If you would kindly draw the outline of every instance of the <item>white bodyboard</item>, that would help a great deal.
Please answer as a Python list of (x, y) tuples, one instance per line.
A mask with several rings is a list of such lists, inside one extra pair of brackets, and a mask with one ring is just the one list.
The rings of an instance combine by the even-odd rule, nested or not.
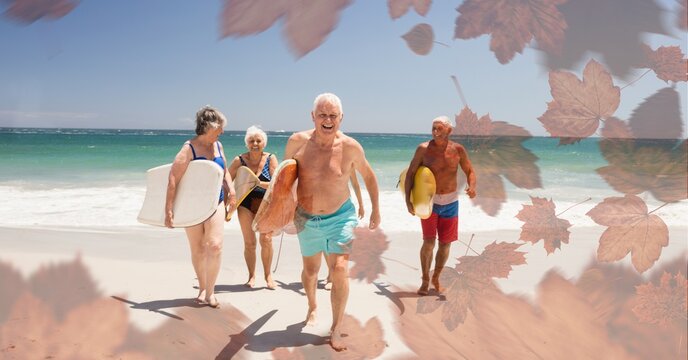
[[(207, 219), (217, 210), (224, 172), (217, 163), (207, 160), (195, 160), (190, 162), (177, 187), (176, 196), (173, 209), (174, 213), (173, 227), (187, 227), (199, 224)], [(169, 172), (173, 164), (167, 164), (147, 170), (147, 185), (145, 198), (137, 219), (141, 223), (157, 226), (165, 226), (165, 206)]]

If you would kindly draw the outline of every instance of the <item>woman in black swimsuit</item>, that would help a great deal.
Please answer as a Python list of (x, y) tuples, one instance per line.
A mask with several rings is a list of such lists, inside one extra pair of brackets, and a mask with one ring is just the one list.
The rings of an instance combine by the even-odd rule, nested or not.
[[(229, 167), (229, 173), (234, 179), (240, 166), (246, 166), (260, 178), (260, 184), (238, 205), (237, 212), (244, 240), (244, 256), (249, 274), (246, 284), (249, 288), (255, 286), (256, 247), (257, 243), (256, 234), (252, 229), (252, 223), (274, 172), (278, 165), (278, 161), (275, 155), (263, 151), (267, 144), (267, 134), (256, 126), (251, 126), (246, 130), (245, 141), (248, 151), (234, 158)], [(267, 289), (275, 289), (276, 285), (271, 274), (271, 264), (273, 255), (272, 238), (272, 233), (259, 233), (259, 239), (261, 250), (261, 257)]]

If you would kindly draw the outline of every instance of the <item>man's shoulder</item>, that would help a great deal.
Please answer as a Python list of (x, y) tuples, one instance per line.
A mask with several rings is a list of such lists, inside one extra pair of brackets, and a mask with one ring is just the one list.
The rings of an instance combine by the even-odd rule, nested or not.
[(310, 138), (312, 134), (312, 130), (307, 130), (303, 131), (295, 132), (289, 137), (289, 141), (306, 141)]

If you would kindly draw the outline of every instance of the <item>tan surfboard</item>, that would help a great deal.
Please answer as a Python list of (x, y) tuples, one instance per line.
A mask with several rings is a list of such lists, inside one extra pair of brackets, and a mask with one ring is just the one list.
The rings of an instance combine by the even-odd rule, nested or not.
[[(237, 206), (245, 199), (248, 194), (260, 184), (260, 180), (248, 167), (244, 166), (240, 166), (237, 170), (236, 176), (233, 180), (233, 182), (236, 194)], [(230, 220), (236, 208), (232, 212), (227, 212), (226, 216), (226, 220)]]
[(253, 230), (262, 233), (277, 231), (282, 229), (292, 221), (296, 207), (296, 203), (294, 187), (296, 183), (298, 174), (296, 161), (293, 159), (288, 159), (281, 162), (275, 171), (269, 186), (254, 219), (252, 226)]

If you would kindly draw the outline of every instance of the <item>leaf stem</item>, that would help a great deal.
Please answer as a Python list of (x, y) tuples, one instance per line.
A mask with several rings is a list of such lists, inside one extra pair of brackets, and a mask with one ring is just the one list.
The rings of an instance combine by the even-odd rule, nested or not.
[(449, 45), (442, 42), (437, 41), (433, 41), (433, 43), (441, 45), (446, 47), (450, 47)]
[(468, 252), (469, 249), (473, 239), (475, 235), (476, 234), (472, 234), (468, 244), (467, 247), (466, 252), (464, 256), (467, 256)]
[(454, 75), (452, 75), (450, 76), (456, 88), (464, 107), (468, 107), (467, 102), (462, 91), (458, 80), (456, 76)]
[(561, 215), (572, 208), (576, 206), (586, 202), (592, 199), (590, 197), (586, 199), (569, 207), (558, 214), (555, 216), (557, 217)]
[(664, 204), (660, 206), (657, 208), (656, 208), (648, 213), (648, 215), (651, 214), (656, 211), (667, 205), (671, 204), (669, 203), (664, 203)]
[[(459, 240), (459, 242), (467, 246), (467, 248), (474, 252), (475, 254), (479, 256), (481, 254), (479, 253), (470, 247), (470, 241), (469, 244), (464, 243), (463, 241)], [(474, 234), (472, 234), (472, 236), (470, 240), (471, 241), (472, 241)]]
[(627, 87), (631, 85), (639, 80), (652, 70), (653, 69), (649, 69), (646, 71), (640, 76), (636, 79), (630, 82), (624, 86), (619, 89), (622, 90)]

